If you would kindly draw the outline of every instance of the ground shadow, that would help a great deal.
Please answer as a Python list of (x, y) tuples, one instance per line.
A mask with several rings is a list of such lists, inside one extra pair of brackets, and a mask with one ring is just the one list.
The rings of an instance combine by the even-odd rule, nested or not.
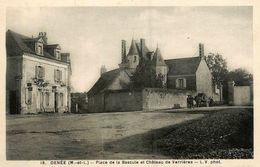
[[(123, 153), (157, 155), (165, 155), (165, 158), (219, 158), (237, 159), (246, 158), (252, 158), (253, 150), (253, 120), (252, 109), (233, 109), (219, 112), (215, 111), (212, 114), (205, 114), (205, 116), (197, 119), (186, 121), (181, 123), (166, 127), (149, 131), (145, 133), (131, 136), (115, 141), (104, 144), (104, 150), (108, 152), (117, 153)], [(192, 114), (198, 114), (198, 111)]]
[[(158, 140), (169, 134), (171, 132), (182, 126), (190, 124), (195, 122), (201, 119), (202, 118), (197, 118), (199, 119), (190, 120), (177, 124), (154, 130), (151, 130), (145, 133), (131, 136), (118, 140), (104, 144), (104, 151), (116, 153), (122, 153), (141, 154), (162, 155), (162, 150), (158, 146), (156, 142)], [(164, 157), (167, 158), (167, 156)]]

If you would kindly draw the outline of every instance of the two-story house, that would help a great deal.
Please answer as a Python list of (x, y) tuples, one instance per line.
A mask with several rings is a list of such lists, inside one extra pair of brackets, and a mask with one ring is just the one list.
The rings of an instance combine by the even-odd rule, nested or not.
[(45, 32), (40, 32), (37, 37), (28, 37), (9, 30), (6, 33), (7, 68), (6, 75), (6, 103), (7, 113), (14, 114), (34, 113), (43, 112), (70, 112), (70, 78), (71, 72), (70, 53), (61, 53), (61, 47), (57, 44), (49, 44), (47, 40), (47, 36)]

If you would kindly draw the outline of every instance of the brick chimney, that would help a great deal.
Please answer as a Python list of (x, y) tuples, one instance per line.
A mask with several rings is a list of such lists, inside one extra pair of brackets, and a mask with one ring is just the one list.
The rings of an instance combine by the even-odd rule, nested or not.
[(141, 53), (143, 57), (143, 55), (145, 44), (145, 39), (141, 38), (140, 41), (141, 49)]
[(42, 37), (43, 40), (46, 45), (47, 43), (47, 38), (48, 40), (47, 35), (47, 33), (45, 32), (39, 32), (39, 33), (38, 37)]
[(199, 44), (199, 57), (203, 58), (204, 56), (204, 44), (200, 43)]
[(123, 63), (121, 64), (126, 63), (126, 42), (127, 41), (123, 40), (121, 42), (121, 63)]

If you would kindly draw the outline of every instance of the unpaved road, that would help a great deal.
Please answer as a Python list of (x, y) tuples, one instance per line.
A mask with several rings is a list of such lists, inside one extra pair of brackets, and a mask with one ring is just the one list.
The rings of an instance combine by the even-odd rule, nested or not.
[(189, 120), (200, 118), (205, 114), (201, 113), (194, 113), (176, 112), (172, 113), (168, 112), (141, 112), (136, 112), (101, 113), (87, 114), (70, 114), (26, 115), (7, 116), (7, 159), (12, 160), (29, 160), (52, 159), (138, 159), (161, 158), (167, 158), (157, 153), (156, 148), (150, 141), (154, 138), (160, 137), (160, 133), (157, 133), (156, 130), (180, 123)]

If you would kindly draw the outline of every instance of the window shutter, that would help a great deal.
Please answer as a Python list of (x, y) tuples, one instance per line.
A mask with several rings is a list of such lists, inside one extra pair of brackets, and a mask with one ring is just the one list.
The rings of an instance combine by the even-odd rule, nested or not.
[(60, 70), (57, 70), (57, 80), (60, 81)]
[(56, 70), (54, 70), (54, 81), (56, 81)]
[(176, 88), (179, 88), (179, 79), (176, 79)]
[(183, 87), (186, 88), (186, 78), (183, 78)]
[(57, 79), (57, 70), (54, 70), (54, 80), (56, 83)]
[(38, 74), (39, 74), (38, 70), (38, 66), (35, 66), (35, 77), (38, 78)]
[(43, 71), (41, 66), (38, 66), (38, 74), (39, 78), (42, 78), (43, 76)]
[(46, 77), (45, 76), (45, 68), (43, 67), (41, 68), (42, 72), (42, 78)]
[(60, 69), (60, 82), (62, 79), (62, 71)]

